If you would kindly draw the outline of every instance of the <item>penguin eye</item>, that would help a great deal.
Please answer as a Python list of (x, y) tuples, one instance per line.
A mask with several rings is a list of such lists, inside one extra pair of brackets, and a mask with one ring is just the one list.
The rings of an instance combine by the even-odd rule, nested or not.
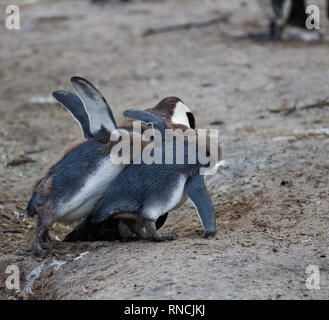
[(186, 113), (189, 123), (190, 128), (195, 129), (195, 119), (194, 115), (190, 112), (186, 112)]

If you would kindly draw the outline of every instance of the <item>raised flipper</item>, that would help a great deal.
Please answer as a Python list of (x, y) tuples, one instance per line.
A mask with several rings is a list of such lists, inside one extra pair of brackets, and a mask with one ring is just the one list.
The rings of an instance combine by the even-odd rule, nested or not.
[(117, 125), (114, 118), (111, 110), (105, 99), (98, 89), (93, 86), (89, 81), (80, 77), (72, 77), (71, 81), (81, 100), (88, 115), (90, 123), (90, 132), (94, 135), (103, 127), (110, 132), (117, 128)]
[(216, 220), (212, 203), (207, 191), (204, 181), (204, 176), (200, 175), (196, 175), (189, 178), (188, 179), (185, 186), (185, 192), (195, 206), (203, 227), (205, 234), (204, 232), (205, 237), (216, 234)]
[(84, 107), (82, 102), (78, 96), (64, 90), (60, 90), (58, 91), (54, 91), (52, 94), (55, 99), (65, 108), (68, 110), (73, 117), (79, 124), (82, 130), (85, 137), (87, 138), (91, 138), (94, 136), (90, 131), (89, 118), (87, 113)]
[(153, 128), (159, 131), (164, 138), (165, 134), (166, 125), (163, 119), (158, 116), (146, 111), (138, 110), (125, 110), (123, 114), (124, 116), (134, 120), (137, 120), (142, 122), (146, 124), (151, 124)]

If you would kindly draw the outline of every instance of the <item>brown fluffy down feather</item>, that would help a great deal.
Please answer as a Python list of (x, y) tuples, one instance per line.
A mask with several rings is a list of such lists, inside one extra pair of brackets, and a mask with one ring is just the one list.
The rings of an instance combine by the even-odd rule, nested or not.
[(61, 156), (60, 157), (60, 158), (46, 166), (41, 176), (34, 179), (31, 185), (31, 194), (33, 194), (36, 190), (38, 186), (41, 181), (42, 180), (49, 175), (49, 173), (53, 167), (63, 159), (66, 153), (67, 153), (78, 146), (87, 141), (85, 138), (81, 138), (79, 139), (74, 141), (65, 146)]

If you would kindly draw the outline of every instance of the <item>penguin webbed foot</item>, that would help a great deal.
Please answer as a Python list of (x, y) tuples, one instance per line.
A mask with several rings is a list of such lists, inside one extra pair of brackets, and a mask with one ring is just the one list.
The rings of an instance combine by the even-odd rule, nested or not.
[(170, 234), (160, 235), (156, 232), (150, 239), (156, 242), (169, 241), (173, 241), (177, 239), (178, 237), (176, 233), (174, 232), (168, 233)]
[(40, 223), (37, 226), (32, 242), (32, 249), (33, 253), (37, 256), (42, 256), (42, 257), (46, 256), (50, 254), (50, 250), (43, 249), (41, 245), (42, 242), (47, 242), (51, 241), (48, 231), (48, 229), (44, 224)]
[(277, 24), (275, 22), (271, 22), (271, 23), (267, 31), (265, 32), (253, 33), (249, 33), (249, 37), (253, 40), (259, 42), (273, 42), (280, 41), (281, 39), (282, 27), (281, 27)]
[(163, 235), (159, 236), (161, 235), (158, 236), (163, 240), (161, 241), (173, 241), (177, 239), (178, 237), (178, 235), (174, 232), (170, 232), (170, 233)]
[(128, 237), (121, 237), (120, 240), (122, 242), (139, 241), (145, 239), (139, 235), (135, 233), (130, 236)]
[(146, 230), (147, 238), (154, 241), (172, 241), (177, 239), (177, 234), (174, 232), (172, 232), (166, 235), (159, 235), (157, 232), (156, 224), (155, 221), (151, 220), (147, 220), (149, 221), (146, 221), (145, 226)]
[(275, 41), (271, 35), (267, 32), (262, 32), (260, 33), (249, 33), (249, 37), (253, 40), (257, 42), (271, 42)]
[(40, 242), (39, 241), (37, 242), (33, 242), (32, 246), (32, 250), (35, 255), (39, 257), (45, 257), (51, 253), (50, 250), (43, 249), (41, 246)]

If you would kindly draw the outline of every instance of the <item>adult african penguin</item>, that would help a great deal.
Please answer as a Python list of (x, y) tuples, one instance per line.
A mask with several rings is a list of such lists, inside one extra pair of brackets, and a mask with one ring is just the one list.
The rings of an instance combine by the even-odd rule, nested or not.
[[(259, 4), (263, 9), (265, 15), (269, 21), (269, 26), (267, 32), (257, 33), (251, 33), (250, 36), (253, 39), (257, 41), (276, 41), (280, 40), (285, 27), (289, 25), (295, 26), (301, 28), (306, 28), (306, 25), (305, 25), (307, 17), (306, 10), (307, 0), (258, 0)], [(327, 0), (327, 4), (328, 18), (329, 16), (329, 0)]]

